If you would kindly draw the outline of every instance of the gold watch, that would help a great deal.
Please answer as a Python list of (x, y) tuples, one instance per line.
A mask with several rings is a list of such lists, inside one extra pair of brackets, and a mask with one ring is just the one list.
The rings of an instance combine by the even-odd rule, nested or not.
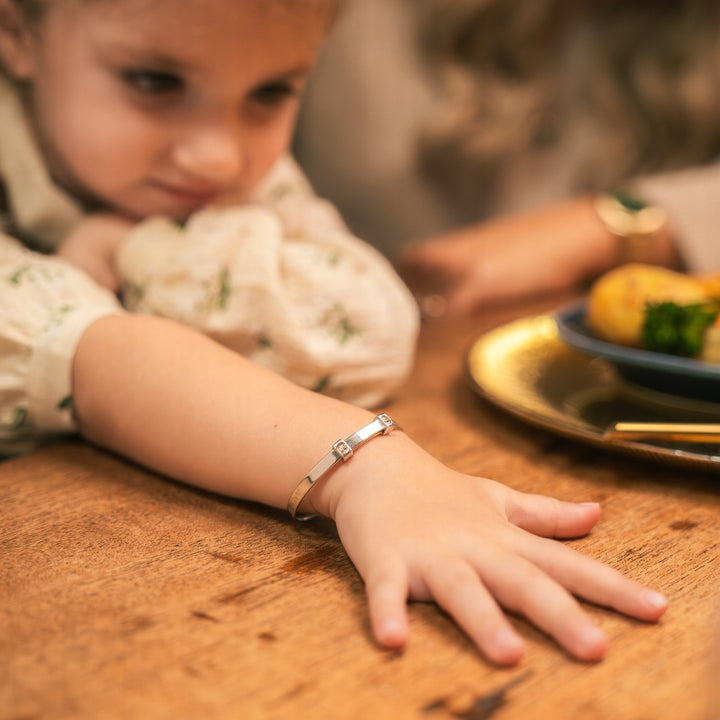
[(597, 196), (594, 205), (597, 214), (605, 226), (619, 241), (618, 253), (619, 265), (633, 262), (644, 263), (653, 263), (656, 257), (655, 242), (659, 234), (666, 226), (667, 218), (665, 211), (658, 207), (648, 204), (632, 192), (624, 188)]

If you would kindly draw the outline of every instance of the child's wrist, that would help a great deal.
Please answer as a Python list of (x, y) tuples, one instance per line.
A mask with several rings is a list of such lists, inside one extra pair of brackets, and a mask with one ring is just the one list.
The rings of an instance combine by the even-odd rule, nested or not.
[[(331, 499), (337, 492), (328, 492), (326, 486), (334, 475), (340, 471), (343, 466), (355, 459), (355, 452), (366, 444), (382, 436), (386, 436), (395, 430), (402, 430), (387, 413), (379, 413), (373, 420), (346, 437), (337, 440), (330, 449), (309, 471), (295, 488), (289, 499), (287, 508), (293, 518), (300, 520), (307, 520), (318, 515), (333, 516), (332, 508), (336, 505)], [(336, 490), (341, 483), (335, 483)], [(321, 491), (324, 486), (326, 491)]]

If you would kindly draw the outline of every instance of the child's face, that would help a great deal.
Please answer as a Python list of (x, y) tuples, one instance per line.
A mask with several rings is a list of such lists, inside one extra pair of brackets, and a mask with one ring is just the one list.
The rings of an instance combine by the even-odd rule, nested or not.
[(136, 218), (162, 213), (180, 220), (202, 205), (243, 196), (257, 184), (288, 146), (300, 95), (330, 20), (322, 3), (309, 0), (64, 0), (53, 3), (27, 46), (26, 72), (34, 87), (31, 100), (36, 117), (37, 132), (56, 181), (84, 201), (108, 207)]

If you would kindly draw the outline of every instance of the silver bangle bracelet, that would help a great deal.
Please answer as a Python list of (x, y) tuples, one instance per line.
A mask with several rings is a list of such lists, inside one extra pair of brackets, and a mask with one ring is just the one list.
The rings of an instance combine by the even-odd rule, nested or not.
[(333, 444), (332, 448), (303, 478), (293, 492), (288, 502), (287, 509), (293, 519), (303, 521), (316, 517), (318, 513), (297, 514), (297, 510), (299, 505), (318, 480), (324, 476), (339, 463), (347, 461), (353, 454), (356, 449), (375, 437), (386, 434), (394, 429), (402, 429), (386, 414), (382, 413), (376, 416), (373, 421), (363, 427), (345, 439), (340, 439)]

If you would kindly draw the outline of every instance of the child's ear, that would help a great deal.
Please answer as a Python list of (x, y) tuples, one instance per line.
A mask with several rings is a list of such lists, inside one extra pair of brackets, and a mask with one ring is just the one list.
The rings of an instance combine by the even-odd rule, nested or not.
[(0, 62), (6, 71), (16, 79), (25, 80), (32, 76), (34, 64), (33, 59), (31, 31), (26, 18), (13, 0), (0, 0)]

